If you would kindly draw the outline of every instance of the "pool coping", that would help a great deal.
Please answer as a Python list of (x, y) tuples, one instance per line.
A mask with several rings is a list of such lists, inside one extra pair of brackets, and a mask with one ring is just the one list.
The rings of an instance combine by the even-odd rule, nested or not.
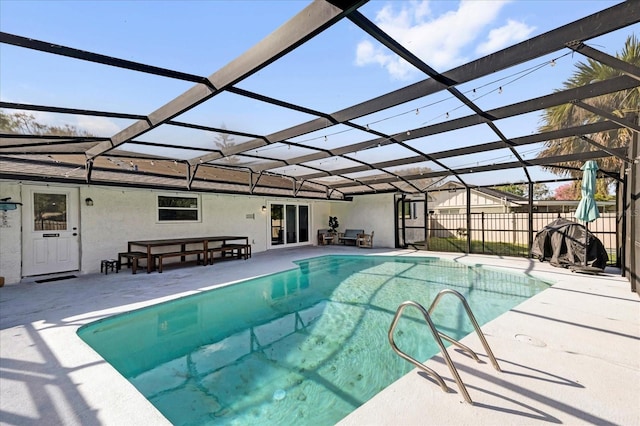
[[(202, 268), (169, 269), (162, 274), (131, 274), (127, 271), (106, 275), (81, 275), (74, 279), (41, 284), (27, 280), (0, 289), (0, 424), (26, 424), (40, 422), (72, 425), (170, 424), (135, 388), (92, 350), (75, 333), (80, 326), (104, 317), (210, 289), (214, 287), (295, 267), (293, 261), (326, 254), (356, 254), (439, 257), (467, 264), (481, 263), (490, 267), (524, 273), (554, 282), (553, 286), (485, 325), (483, 329), (505, 373), (495, 373), (490, 364), (473, 364), (455, 351), (450, 351), (475, 404), (465, 404), (440, 356), (427, 363), (444, 376), (451, 391), (446, 393), (414, 369), (341, 421), (341, 425), (384, 424), (475, 424), (595, 423), (602, 424), (640, 424), (640, 410), (634, 400), (640, 392), (640, 302), (637, 295), (630, 292), (628, 280), (609, 272), (600, 276), (580, 275), (533, 260), (489, 256), (382, 249), (367, 251), (351, 248), (326, 246), (278, 250), (254, 254), (242, 267), (235, 261)], [(462, 341), (484, 354), (472, 334)]]

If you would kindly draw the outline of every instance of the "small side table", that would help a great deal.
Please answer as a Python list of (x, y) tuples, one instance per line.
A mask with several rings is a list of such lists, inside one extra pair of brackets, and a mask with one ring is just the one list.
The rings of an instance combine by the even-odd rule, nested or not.
[(114, 271), (117, 273), (119, 272), (119, 268), (118, 261), (115, 259), (106, 259), (101, 261), (101, 268), (100, 272), (103, 273), (104, 271), (105, 275), (107, 275), (109, 270)]

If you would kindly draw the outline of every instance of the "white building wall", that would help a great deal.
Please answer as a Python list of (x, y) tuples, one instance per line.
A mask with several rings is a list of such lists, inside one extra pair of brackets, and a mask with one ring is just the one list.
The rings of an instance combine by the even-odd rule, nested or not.
[[(71, 185), (79, 189), (80, 231), (80, 274), (99, 272), (101, 259), (116, 258), (117, 253), (127, 251), (127, 242), (131, 240), (173, 238), (210, 235), (248, 235), (254, 253), (267, 250), (269, 226), (269, 211), (262, 211), (262, 206), (268, 206), (269, 202), (288, 203), (307, 203), (310, 207), (311, 226), (308, 243), (317, 244), (317, 228), (327, 228), (329, 215), (340, 215), (342, 229), (352, 215), (352, 225), (376, 230), (376, 245), (388, 240), (385, 244), (391, 246), (393, 241), (392, 211), (394, 206), (392, 196), (347, 202), (333, 202), (321, 200), (313, 200), (274, 198), (258, 196), (232, 195), (108, 187), (88, 185)], [(21, 233), (22, 221), (21, 206), (16, 210), (6, 212), (7, 225), (0, 224), (0, 276), (5, 277), (5, 284), (18, 283), (22, 277), (22, 237)], [(196, 223), (158, 223), (157, 218), (157, 195), (199, 196), (201, 205), (201, 220)], [(22, 187), (28, 185), (13, 181), (0, 181), (0, 198), (11, 197), (12, 201), (21, 202)], [(386, 209), (378, 205), (378, 201), (386, 201), (390, 204)], [(93, 199), (93, 206), (86, 206), (85, 198)], [(385, 220), (389, 222), (384, 229), (382, 224)], [(366, 217), (366, 221), (359, 220), (359, 216)]]
[[(188, 192), (114, 188), (89, 186), (80, 188), (81, 230), (81, 274), (99, 271), (100, 260), (106, 258), (115, 258), (118, 252), (127, 251), (127, 241), (151, 239), (193, 237), (212, 235), (235, 235), (248, 236), (254, 252), (266, 250), (267, 222), (268, 212), (262, 212), (262, 206), (267, 204), (264, 197), (247, 197), (228, 195), (187, 193)], [(201, 220), (196, 223), (161, 223), (157, 221), (157, 195), (190, 196), (199, 196), (201, 206)], [(94, 202), (93, 206), (86, 206), (84, 202), (85, 198), (91, 198)], [(252, 218), (246, 217), (253, 214)]]
[(330, 216), (336, 215), (332, 213), (332, 203), (326, 202), (320, 202), (314, 201), (312, 210), (313, 212), (311, 219), (311, 240), (314, 245), (317, 245), (317, 234), (319, 229), (329, 229), (328, 221)]
[[(438, 211), (445, 210), (447, 214), (466, 214), (466, 190), (462, 189), (458, 189), (454, 191), (443, 191), (433, 192), (429, 194), (433, 199), (429, 204), (429, 210), (433, 210)], [(509, 211), (509, 205), (506, 201), (472, 190), (471, 193), (471, 212), (504, 213)]]
[[(6, 283), (16, 282), (20, 280), (21, 260), (21, 219), (22, 207), (18, 206), (16, 210), (13, 210), (4, 212), (0, 211), (0, 277), (3, 277)], [(15, 182), (0, 181), (0, 198), (12, 197), (10, 201), (21, 202), (21, 194), (20, 185)]]
[(338, 232), (342, 232), (346, 229), (364, 229), (367, 234), (375, 230), (374, 239), (374, 247), (395, 247), (394, 228), (394, 198), (393, 194), (377, 194), (375, 195), (364, 195), (354, 197), (353, 202), (348, 202), (332, 203), (331, 210), (333, 216), (338, 216), (339, 224)]

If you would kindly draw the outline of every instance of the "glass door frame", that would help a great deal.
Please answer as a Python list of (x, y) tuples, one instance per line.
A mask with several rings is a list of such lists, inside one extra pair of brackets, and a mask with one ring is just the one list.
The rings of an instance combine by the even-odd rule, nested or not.
[[(311, 207), (311, 203), (296, 201), (280, 201), (275, 200), (271, 201), (267, 201), (267, 215), (266, 219), (267, 223), (267, 249), (274, 249), (308, 245), (312, 244), (311, 232), (310, 231), (312, 222)], [(282, 243), (273, 243), (273, 235), (272, 206), (275, 205), (282, 206), (283, 217), (281, 226), (283, 234), (282, 239)], [(295, 242), (287, 242), (288, 238), (291, 234), (287, 222), (287, 206), (295, 206)], [(307, 207), (307, 225), (306, 229), (307, 233), (306, 237), (307, 241), (299, 241), (301, 237), (300, 216), (300, 206)]]

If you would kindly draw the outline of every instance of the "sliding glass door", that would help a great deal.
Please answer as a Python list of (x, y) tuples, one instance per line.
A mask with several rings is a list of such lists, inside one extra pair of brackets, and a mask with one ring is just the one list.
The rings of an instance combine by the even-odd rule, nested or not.
[(271, 246), (282, 246), (302, 244), (309, 242), (309, 206), (306, 204), (284, 203), (274, 203), (270, 205), (270, 230)]

